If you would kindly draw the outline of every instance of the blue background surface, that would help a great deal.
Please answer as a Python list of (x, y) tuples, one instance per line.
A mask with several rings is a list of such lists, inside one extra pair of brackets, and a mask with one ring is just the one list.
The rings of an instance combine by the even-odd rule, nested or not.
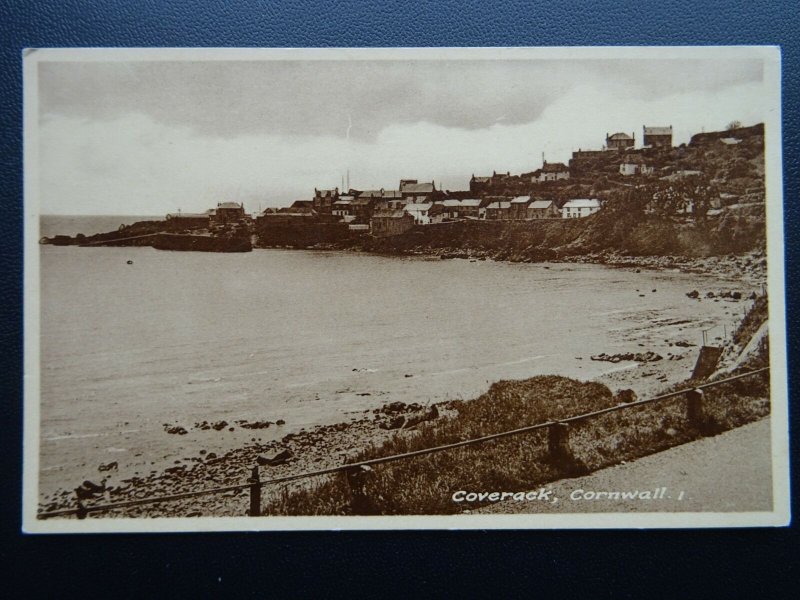
[[(527, 591), (536, 595), (556, 587), (564, 598), (579, 593), (602, 595), (613, 585), (626, 597), (717, 595), (723, 585), (735, 596), (775, 592), (798, 578), (791, 548), (797, 548), (796, 529), (773, 530), (636, 532), (353, 533), (32, 537), (20, 535), (22, 359), (21, 306), (22, 241), (21, 50), (26, 47), (173, 46), (327, 47), (332, 46), (689, 45), (769, 44), (782, 46), (784, 79), (783, 112), (788, 328), (791, 381), (796, 381), (798, 319), (791, 314), (799, 289), (792, 284), (797, 271), (798, 199), (798, 20), (795, 3), (772, 1), (619, 1), (501, 2), (439, 0), (423, 2), (342, 0), (333, 2), (187, 1), (0, 1), (0, 144), (0, 259), (1, 263), (0, 334), (3, 352), (1, 417), (2, 421), (2, 565), (6, 587), (16, 579), (30, 591), (47, 589), (58, 595), (84, 590), (130, 596), (139, 586), (170, 595), (185, 586), (258, 595), (329, 591), (329, 583), (344, 577), (349, 594), (407, 592), (419, 586), (451, 595), (455, 589), (496, 594)], [(791, 422), (797, 424), (797, 409), (792, 408)]]

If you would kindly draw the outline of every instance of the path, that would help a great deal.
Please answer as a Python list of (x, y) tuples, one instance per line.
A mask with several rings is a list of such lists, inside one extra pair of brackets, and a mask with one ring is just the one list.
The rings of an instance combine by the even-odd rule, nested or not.
[[(730, 511), (743, 512), (772, 510), (772, 489), (770, 435), (770, 418), (760, 420), (713, 437), (705, 438), (627, 463), (601, 470), (587, 476), (555, 482), (547, 486), (559, 500), (555, 503), (505, 501), (474, 511), (478, 513), (539, 513), (632, 512), (725, 512)], [(642, 499), (581, 499), (588, 492), (628, 492), (652, 490), (666, 488), (663, 499), (652, 500)]]

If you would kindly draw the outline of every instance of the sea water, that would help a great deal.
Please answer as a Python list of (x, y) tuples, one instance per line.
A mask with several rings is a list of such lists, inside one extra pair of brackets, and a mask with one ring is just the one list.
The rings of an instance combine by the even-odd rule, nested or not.
[[(92, 248), (41, 246), (40, 492), (73, 488), (86, 478), (97, 478), (99, 464), (118, 461), (121, 471), (146, 473), (204, 449), (218, 452), (259, 439), (265, 441), (314, 425), (355, 419), (374, 408), (393, 401), (425, 403), (478, 396), (496, 380), (555, 373), (588, 380), (620, 366), (589, 360), (592, 354), (651, 350), (666, 355), (676, 339), (700, 344), (702, 328), (733, 326), (739, 317), (730, 303), (698, 302), (685, 296), (691, 289), (743, 289), (735, 283), (673, 272), (644, 272), (593, 265), (515, 263), (380, 256), (359, 253), (260, 249), (246, 254), (171, 252), (146, 248)], [(285, 426), (250, 431), (235, 426), (238, 420), (285, 420)], [(235, 431), (200, 431), (193, 424), (225, 420)], [(181, 425), (190, 432), (183, 436), (167, 434), (165, 425)], [(694, 361), (682, 362), (688, 376)]]

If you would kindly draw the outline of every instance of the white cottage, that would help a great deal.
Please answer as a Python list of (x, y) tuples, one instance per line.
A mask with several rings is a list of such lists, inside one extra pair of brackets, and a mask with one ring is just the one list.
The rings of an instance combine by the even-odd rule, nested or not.
[(563, 205), (561, 210), (562, 214), (562, 218), (580, 218), (588, 216), (597, 212), (600, 210), (600, 202), (596, 199), (574, 199), (568, 201)]
[(404, 208), (405, 212), (413, 217), (415, 224), (426, 225), (431, 223), (430, 209), (431, 209), (434, 203), (407, 203)]

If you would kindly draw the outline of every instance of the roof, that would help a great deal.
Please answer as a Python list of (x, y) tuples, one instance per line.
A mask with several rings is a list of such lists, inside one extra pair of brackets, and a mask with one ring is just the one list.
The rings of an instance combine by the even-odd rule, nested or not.
[(405, 205), (405, 211), (422, 211), (429, 210), (433, 205), (433, 203), (410, 203)]
[(663, 127), (663, 126), (650, 127), (644, 126), (644, 135), (672, 135), (672, 126)]
[(445, 207), (460, 207), (462, 202), (458, 199), (447, 199), (440, 202), (437, 202), (437, 204), (441, 204)]
[(623, 132), (618, 132), (613, 134), (606, 139), (611, 140), (631, 140), (635, 139)]
[(353, 202), (349, 199), (347, 200), (339, 200), (333, 203), (333, 206), (348, 206)]
[(570, 169), (563, 163), (544, 163), (541, 172), (560, 172), (567, 171)]
[(506, 209), (510, 208), (511, 203), (507, 201), (501, 201), (499, 202), (495, 202), (491, 204), (486, 207), (488, 209)]
[(462, 200), (461, 201), (461, 206), (464, 207), (479, 207), (481, 203), (481, 199), (464, 199)]
[(368, 197), (359, 197), (354, 199), (350, 201), (350, 206), (367, 206), (374, 202), (375, 198), (370, 196)]
[(400, 191), (403, 193), (432, 193), (434, 190), (434, 185), (431, 181), (431, 183), (416, 183), (412, 184), (410, 183), (403, 185)]
[(311, 206), (307, 205), (299, 205), (295, 206), (294, 204), (290, 207), (284, 207), (279, 209), (278, 213), (289, 214), (311, 214), (315, 212)]
[(528, 196), (520, 196), (513, 198), (510, 202), (513, 204), (519, 204), (526, 203), (530, 202), (530, 197)]
[(168, 219), (190, 218), (195, 219), (202, 218), (206, 219), (210, 217), (208, 213), (171, 213), (166, 215), (167, 220)]
[(217, 208), (230, 209), (243, 209), (243, 205), (233, 202), (223, 202), (217, 204)]
[(314, 203), (310, 200), (297, 200), (292, 203), (291, 207), (293, 208), (306, 207), (312, 207)]
[(407, 215), (403, 209), (388, 209), (378, 211), (373, 214), (372, 218), (403, 218)]
[(599, 200), (595, 199), (574, 199), (568, 201), (564, 204), (562, 208), (599, 208), (600, 206)]
[(550, 207), (554, 203), (550, 200), (535, 200), (528, 205), (528, 209), (546, 209)]
[(487, 183), (491, 181), (492, 177), (490, 176), (481, 176), (477, 177), (473, 176), (471, 180), (472, 181), (480, 183)]

